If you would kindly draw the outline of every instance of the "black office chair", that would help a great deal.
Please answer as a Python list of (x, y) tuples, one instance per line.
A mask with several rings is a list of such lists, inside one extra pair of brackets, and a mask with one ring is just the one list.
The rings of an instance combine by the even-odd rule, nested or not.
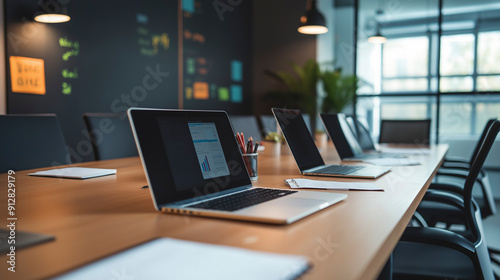
[(260, 115), (259, 118), (261, 124), (263, 135), (264, 137), (271, 132), (277, 132), (277, 123), (273, 115)]
[(425, 119), (423, 120), (382, 120), (381, 123), (379, 141), (380, 144), (384, 143), (407, 144), (418, 144), (429, 145), (430, 141), (430, 131), (431, 123), (430, 119)]
[(39, 115), (0, 115), (0, 148), (2, 151), (2, 155), (0, 159), (0, 174), (12, 170), (16, 171), (43, 167), (47, 167), (71, 163), (70, 157), (62, 131), (56, 115), (52, 114), (43, 114)]
[(130, 124), (127, 118), (122, 118), (123, 114), (107, 113), (85, 113), (83, 117), (85, 125), (90, 137), (93, 149), (95, 160), (103, 160), (137, 156), (138, 154), (136, 145), (133, 136)]
[(482, 226), (480, 210), (472, 195), (473, 187), (490, 150), (500, 130), (500, 121), (495, 121), (490, 128), (472, 165), (464, 185), (463, 197), (439, 190), (428, 190), (424, 196), (424, 200), (447, 204), (458, 209), (463, 213), (462, 217), (466, 226), (466, 230), (462, 232), (455, 232), (445, 229), (430, 227), (407, 227), (393, 253), (393, 273), (394, 279), (480, 279), (493, 280), (494, 276)]
[(243, 132), (247, 141), (249, 137), (252, 137), (254, 141), (261, 141), (262, 139), (261, 132), (258, 125), (256, 117), (252, 115), (245, 116), (239, 115), (228, 116), (233, 127), (234, 133), (239, 132)]
[[(469, 161), (462, 159), (445, 159), (444, 163), (437, 173), (437, 178), (450, 177), (462, 179), (466, 179), (471, 166), (478, 153), (482, 143), (483, 143), (491, 126), (497, 119), (490, 119), (487, 123), (478, 141)], [(460, 212), (453, 208), (430, 202), (422, 202), (418, 211), (430, 225), (434, 225), (438, 222), (442, 222), (448, 225), (459, 224), (464, 220), (460, 218), (462, 216)], [(485, 170), (481, 169), (479, 174), (476, 180), (476, 184), (480, 187), (481, 194), (473, 196), (481, 210), (481, 214), (483, 219), (496, 213), (496, 206), (490, 185), (489, 176)], [(463, 186), (452, 183), (433, 183), (428, 187), (431, 189), (436, 189), (448, 191), (460, 195), (463, 193)]]
[(376, 149), (375, 144), (368, 129), (358, 120), (350, 116), (349, 115), (346, 119), (357, 139), (359, 144), (363, 150), (364, 151), (375, 151)]

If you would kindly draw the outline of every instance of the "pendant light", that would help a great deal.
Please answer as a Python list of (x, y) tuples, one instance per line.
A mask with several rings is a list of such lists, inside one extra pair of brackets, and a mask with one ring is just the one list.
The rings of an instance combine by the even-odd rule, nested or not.
[[(383, 36), (380, 31), (380, 24), (376, 17), (375, 16), (376, 26), (376, 33), (368, 38), (368, 42), (375, 44), (382, 44), (386, 42), (387, 41), (386, 37)], [(382, 15), (383, 13), (383, 11), (381, 10), (377, 10), (376, 12), (377, 16)]]
[(316, 6), (316, 0), (308, 0), (306, 5), (306, 9), (305, 13), (301, 16), (300, 21), (300, 26), (298, 29), (299, 32), (305, 34), (322, 34), (328, 32), (328, 28), (326, 26), (326, 22), (324, 17), (319, 11)]
[(66, 6), (55, 1), (51, 0), (44, 0), (40, 2), (38, 10), (35, 14), (34, 20), (38, 22), (45, 23), (59, 23), (68, 22), (70, 19)]

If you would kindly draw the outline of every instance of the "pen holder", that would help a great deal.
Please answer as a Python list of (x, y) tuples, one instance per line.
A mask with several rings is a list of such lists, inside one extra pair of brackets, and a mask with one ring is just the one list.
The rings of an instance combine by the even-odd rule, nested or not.
[(258, 174), (257, 170), (258, 166), (257, 162), (258, 158), (258, 153), (253, 153), (249, 154), (242, 154), (245, 165), (251, 180), (257, 180), (258, 178)]

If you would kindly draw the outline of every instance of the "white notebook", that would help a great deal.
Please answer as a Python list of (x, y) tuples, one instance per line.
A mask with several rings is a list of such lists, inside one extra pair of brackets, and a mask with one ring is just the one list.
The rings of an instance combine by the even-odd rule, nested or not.
[(59, 280), (78, 279), (84, 280), (135, 279), (161, 280), (168, 279), (182, 280), (187, 279), (222, 280), (276, 280), (295, 279), (309, 269), (308, 258), (301, 256), (261, 252), (245, 249), (166, 238), (159, 238), (95, 262), (53, 279)]
[(38, 176), (43, 176), (65, 178), (80, 179), (84, 179), (97, 177), (116, 174), (117, 170), (115, 169), (90, 168), (81, 167), (66, 167), (68, 168), (63, 168), (47, 170), (30, 173), (27, 175)]

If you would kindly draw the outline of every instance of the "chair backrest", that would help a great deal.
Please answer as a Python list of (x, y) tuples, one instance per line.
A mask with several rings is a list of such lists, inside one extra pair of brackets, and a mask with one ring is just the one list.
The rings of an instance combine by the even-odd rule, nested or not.
[(262, 115), (258, 118), (260, 119), (263, 135), (264, 136), (271, 132), (277, 132), (277, 123), (273, 115)]
[(123, 118), (123, 114), (107, 113), (85, 113), (83, 117), (85, 125), (90, 137), (93, 149), (95, 160), (102, 160), (136, 156), (138, 155), (137, 149), (129, 121), (127, 117)]
[(0, 115), (0, 148), (1, 152), (0, 163), (0, 174), (12, 170), (16, 171), (71, 163), (70, 157), (62, 131), (56, 115), (52, 114), (43, 114), (39, 115)]
[(476, 180), (491, 149), (500, 130), (500, 121), (496, 120), (491, 125), (484, 139), (479, 148), (477, 155), (472, 164), (464, 185), (464, 196), (465, 210), (466, 218), (468, 226), (471, 230), (472, 236), (477, 239), (481, 237), (481, 232), (478, 223), (481, 223), (481, 218), (475, 214), (475, 203), (472, 198), (473, 190)]
[(348, 123), (351, 127), (351, 130), (354, 131), (357, 138), (359, 144), (364, 151), (371, 151), (376, 150), (375, 144), (373, 140), (370, 132), (360, 121), (349, 116), (346, 119)]
[(382, 120), (381, 123), (379, 143), (387, 143), (410, 144), (421, 144), (428, 145), (430, 141), (430, 130), (431, 124), (430, 119), (426, 119), (422, 120)]
[(469, 163), (472, 164), (475, 158), (476, 158), (482, 143), (483, 143), (486, 136), (491, 126), (497, 119), (498, 118), (493, 118), (488, 120), (485, 126), (479, 139), (476, 144), (475, 148), (471, 156)]
[(234, 132), (234, 133), (239, 132), (243, 132), (246, 140), (251, 137), (256, 141), (261, 141), (262, 139), (260, 130), (257, 122), (257, 118), (252, 115), (244, 116), (238, 115), (229, 116)]

